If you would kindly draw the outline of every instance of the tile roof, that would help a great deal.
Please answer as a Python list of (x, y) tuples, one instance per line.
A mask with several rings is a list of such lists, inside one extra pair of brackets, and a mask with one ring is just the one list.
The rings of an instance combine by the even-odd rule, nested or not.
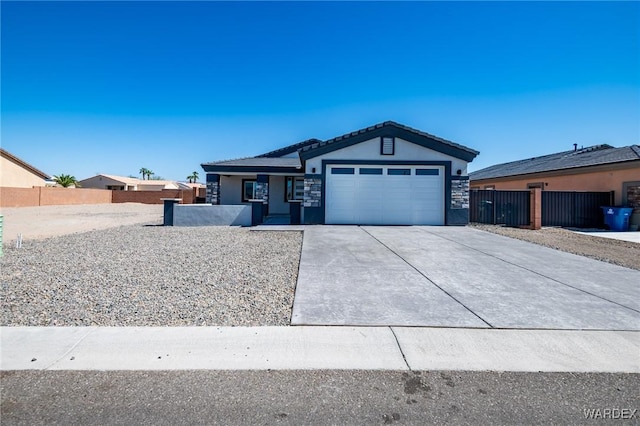
[(301, 168), (301, 163), (299, 158), (281, 157), (266, 157), (261, 156), (257, 157), (251, 157), (214, 162), (208, 163), (204, 163), (203, 166), (230, 166), (253, 167), (270, 167)]
[(141, 179), (135, 178), (126, 177), (114, 175), (103, 174), (99, 174), (96, 176), (102, 176), (122, 183), (135, 185), (136, 184), (142, 181)]
[(321, 142), (323, 141), (313, 138), (272, 151), (256, 156), (257, 157), (277, 157), (285, 155), (291, 153), (295, 152), (309, 145)]
[(165, 180), (153, 180), (155, 179), (146, 180), (135, 178), (126, 177), (115, 175), (101, 174), (96, 175), (101, 176), (129, 185), (173, 185), (177, 187), (179, 186), (179, 183), (175, 181)]
[(477, 180), (536, 173), (615, 163), (640, 160), (640, 145), (635, 145), (618, 148), (603, 144), (576, 150), (572, 150), (521, 160), (495, 165), (468, 174), (471, 180)]
[(287, 168), (302, 168), (300, 158), (281, 157), (294, 152), (305, 153), (342, 141), (353, 136), (363, 135), (375, 130), (387, 127), (391, 127), (415, 134), (416, 135), (428, 138), (455, 149), (464, 151), (472, 157), (476, 156), (479, 152), (467, 147), (392, 121), (387, 121), (365, 128), (334, 138), (324, 141), (313, 138), (253, 157), (249, 157), (212, 162), (202, 164), (203, 168), (207, 166), (212, 167), (264, 167)]
[(324, 141), (320, 141), (305, 146), (299, 151), (305, 152), (338, 142), (348, 138), (369, 132), (385, 127), (393, 127), (413, 133), (417, 135), (429, 138), (454, 148), (468, 152), (474, 155), (480, 154), (479, 152), (470, 148), (419, 130), (401, 124), (393, 121), (387, 121), (358, 130)]

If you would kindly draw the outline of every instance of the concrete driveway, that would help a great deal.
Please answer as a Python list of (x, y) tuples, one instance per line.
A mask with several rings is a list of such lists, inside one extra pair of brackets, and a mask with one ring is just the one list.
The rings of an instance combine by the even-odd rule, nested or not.
[(293, 325), (355, 325), (554, 329), (640, 330), (640, 272), (466, 227), (398, 227), (306, 226), (292, 318)]

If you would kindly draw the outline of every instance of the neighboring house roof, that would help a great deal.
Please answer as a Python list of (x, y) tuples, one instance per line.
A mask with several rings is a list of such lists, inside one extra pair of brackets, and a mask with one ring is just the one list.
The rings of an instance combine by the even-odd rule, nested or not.
[(182, 187), (195, 188), (206, 188), (206, 185), (202, 183), (194, 182), (196, 183), (186, 182), (178, 182), (178, 184)]
[(136, 185), (143, 180), (136, 178), (134, 178), (126, 177), (114, 175), (103, 174), (99, 174), (96, 176), (100, 176), (129, 185)]
[(380, 136), (392, 136), (401, 138), (433, 150), (462, 159), (466, 161), (470, 161), (477, 156), (479, 152), (470, 148), (410, 127), (391, 121), (387, 121), (349, 133), (323, 142), (314, 143), (303, 147), (300, 151), (300, 155), (304, 160), (329, 152), (362, 142)]
[[(157, 186), (161, 185), (165, 186), (169, 185), (171, 186), (180, 187), (179, 183), (175, 181), (165, 180), (156, 180), (152, 179), (148, 180), (143, 180), (138, 178), (134, 178), (114, 175), (104, 174), (99, 174), (93, 177), (98, 177), (99, 176), (107, 178), (111, 180), (119, 182), (125, 185), (142, 186)], [(86, 181), (92, 177), (79, 182)]]
[(41, 178), (48, 181), (51, 177), (45, 173), (26, 162), (15, 156), (4, 149), (0, 147), (0, 156), (1, 156), (13, 162), (19, 166), (27, 170)]
[(479, 180), (561, 170), (640, 160), (640, 145), (635, 145), (618, 148), (605, 144), (579, 149), (560, 152), (543, 156), (494, 165), (468, 174), (471, 180)]

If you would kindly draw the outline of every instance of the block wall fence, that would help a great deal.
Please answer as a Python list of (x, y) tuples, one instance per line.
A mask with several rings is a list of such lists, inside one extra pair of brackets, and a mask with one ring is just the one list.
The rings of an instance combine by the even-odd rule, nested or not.
[(0, 207), (28, 207), (58, 205), (97, 204), (106, 204), (112, 202), (111, 190), (44, 187), (22, 188), (0, 187)]
[(97, 189), (79, 188), (36, 187), (28, 188), (0, 187), (0, 208), (23, 207), (31, 207), (57, 205), (126, 203), (163, 204), (162, 198), (181, 198), (183, 204), (195, 204), (196, 197), (200, 195), (196, 190), (174, 190), (170, 189), (158, 191), (124, 191)]

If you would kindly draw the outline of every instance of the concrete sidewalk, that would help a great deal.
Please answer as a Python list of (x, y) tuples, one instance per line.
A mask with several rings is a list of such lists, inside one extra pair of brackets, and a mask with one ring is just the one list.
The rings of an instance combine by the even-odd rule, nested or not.
[(640, 373), (640, 333), (627, 331), (511, 330), (386, 327), (300, 327), (4, 327), (0, 328), (0, 370), (302, 370), (328, 369), (345, 370), (438, 370), (537, 372), (581, 372)]
[(579, 234), (597, 237), (603, 238), (614, 239), (622, 241), (634, 242), (640, 244), (640, 232), (637, 231), (633, 232), (629, 231), (625, 232), (608, 231), (598, 230), (572, 230), (572, 231)]

